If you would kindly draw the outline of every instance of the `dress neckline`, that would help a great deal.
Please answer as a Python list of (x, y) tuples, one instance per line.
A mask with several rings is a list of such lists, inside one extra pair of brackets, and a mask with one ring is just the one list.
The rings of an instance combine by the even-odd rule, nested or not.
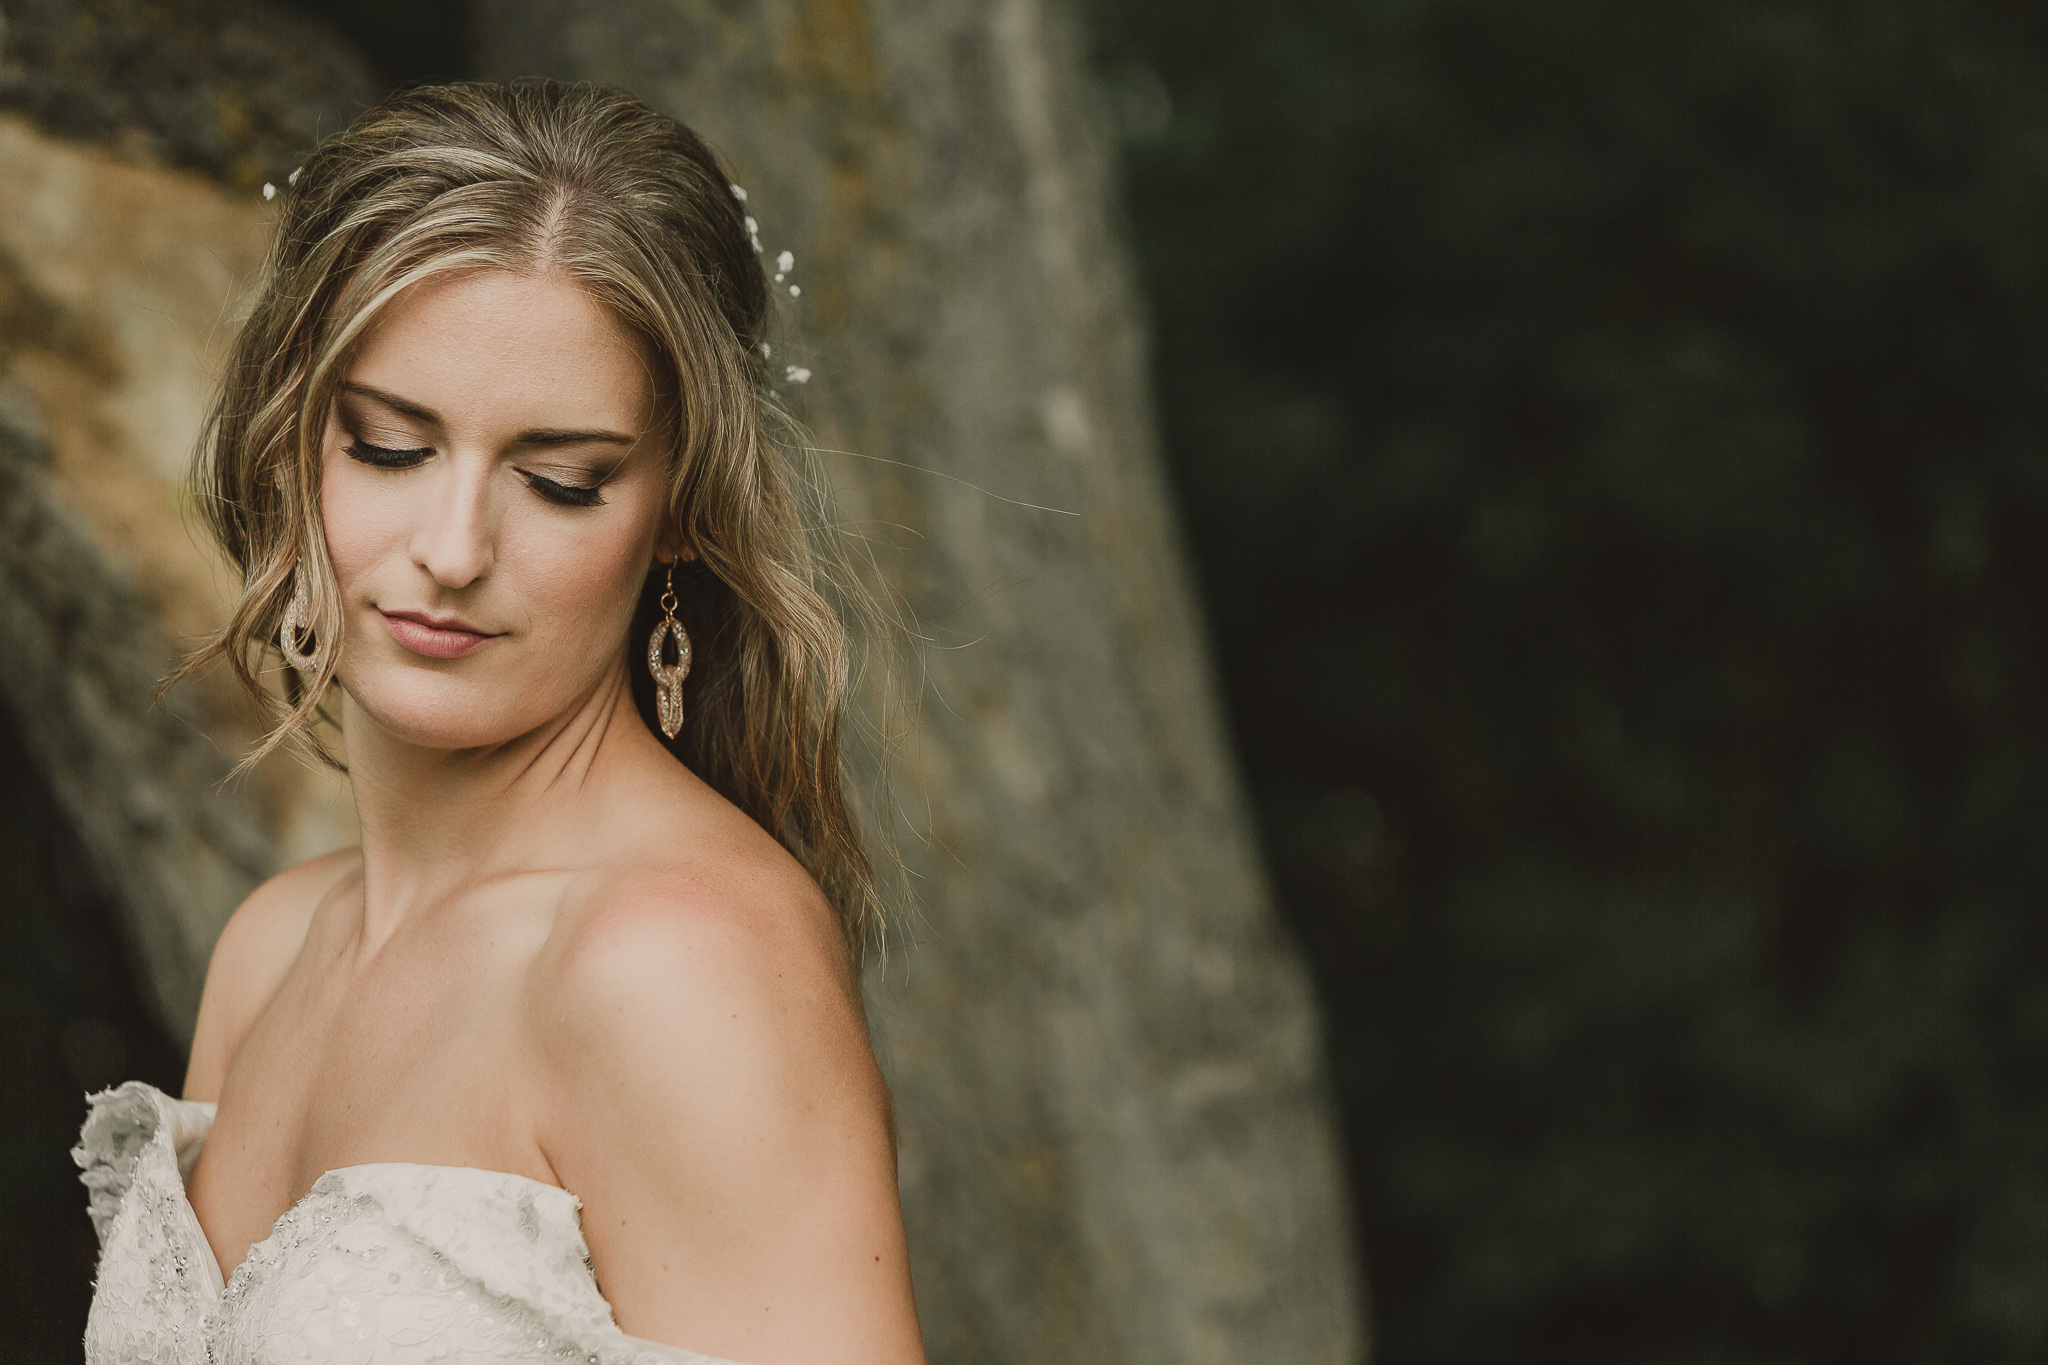
[[(569, 1200), (580, 1210), (581, 1200), (566, 1188), (519, 1173), (481, 1167), (400, 1161), (357, 1163), (328, 1169), (314, 1180), (315, 1187), (326, 1178), (386, 1169), (466, 1173), (477, 1176), (518, 1182)], [(294, 1209), (314, 1192), (311, 1187), (293, 1204)]]
[[(480, 1167), (414, 1162), (363, 1162), (328, 1169), (274, 1222), (265, 1238), (251, 1244), (232, 1276), (225, 1276), (189, 1198), (186, 1180), (212, 1128), (217, 1103), (179, 1099), (146, 1082), (133, 1081), (87, 1097), (92, 1108), (72, 1156), (82, 1166), (104, 1259), (111, 1237), (120, 1237), (125, 1254), (147, 1260), (136, 1248), (155, 1245), (153, 1266), (195, 1293), (170, 1321), (173, 1334), (183, 1325), (197, 1329), (233, 1295), (262, 1280), (259, 1251), (276, 1250), (299, 1231), (291, 1225), (310, 1217), (317, 1196), (354, 1201), (368, 1196), (386, 1209), (395, 1226), (407, 1225), (418, 1205), (408, 1181), (434, 1182), (449, 1178), (475, 1189), (493, 1187), (515, 1196), (522, 1210), (518, 1227), (529, 1243), (537, 1233), (532, 1214), (570, 1234), (581, 1254), (578, 1266), (590, 1301), (586, 1308), (600, 1318), (604, 1338), (633, 1348), (638, 1365), (734, 1365), (729, 1361), (621, 1332), (597, 1283), (581, 1229), (581, 1199), (570, 1190), (523, 1174)], [(155, 1211), (158, 1242), (136, 1241), (136, 1215), (121, 1217), (137, 1181), (153, 1192), (139, 1207)], [(433, 1247), (440, 1255), (458, 1257), (470, 1249), (458, 1236), (451, 1247)], [(468, 1273), (488, 1281), (491, 1271), (472, 1267)], [(139, 1262), (124, 1269), (139, 1275), (145, 1267)], [(187, 1278), (188, 1263), (201, 1283)]]
[(222, 1274), (209, 1237), (190, 1202), (189, 1190), (181, 1191), (195, 1223), (200, 1229), (200, 1240), (214, 1263), (215, 1279), (224, 1287), (252, 1261), (258, 1248), (269, 1246), (278, 1238), (281, 1225), (317, 1194), (328, 1181), (337, 1179), (347, 1182), (350, 1176), (380, 1171), (421, 1171), (483, 1177), (526, 1185), (552, 1196), (568, 1200), (572, 1213), (580, 1213), (581, 1200), (564, 1188), (517, 1173), (486, 1168), (415, 1162), (368, 1162), (330, 1168), (317, 1177), (309, 1188), (272, 1222), (269, 1232), (246, 1249), (234, 1272)]
[[(227, 1283), (249, 1263), (255, 1250), (276, 1240), (279, 1225), (310, 1200), (326, 1180), (382, 1170), (406, 1170), (464, 1174), (527, 1185), (552, 1197), (568, 1200), (572, 1210), (580, 1213), (581, 1200), (565, 1188), (518, 1173), (489, 1168), (403, 1161), (364, 1162), (329, 1168), (316, 1177), (311, 1186), (274, 1219), (266, 1235), (250, 1244), (235, 1272), (223, 1273), (210, 1237), (190, 1200), (188, 1183), (190, 1169), (188, 1161), (179, 1161), (179, 1197), (198, 1234), (197, 1241), (217, 1292), (223, 1292)], [(207, 1112), (207, 1130), (193, 1146), (190, 1161), (194, 1161), (209, 1137), (218, 1102), (188, 1100), (172, 1095), (146, 1081), (133, 1081), (128, 1084), (170, 1105), (195, 1107)]]

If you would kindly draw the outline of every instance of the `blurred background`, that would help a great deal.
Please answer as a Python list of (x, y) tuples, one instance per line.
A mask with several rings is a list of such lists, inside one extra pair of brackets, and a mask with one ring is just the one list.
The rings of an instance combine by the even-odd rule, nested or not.
[[(1088, 0), (1086, 56), (1114, 128), (1121, 210), (1148, 314), (1162, 445), (1270, 878), (1315, 982), (1376, 1360), (1384, 1365), (2014, 1362), (2048, 1359), (2048, 726), (2039, 600), (2048, 558), (2048, 13), (1985, 0), (1553, 0), (1538, 7), (1501, 0)], [(0, 1360), (73, 1359), (93, 1245), (68, 1162), (79, 1088), (133, 1075), (175, 1086), (180, 1053), (137, 1005), (106, 894), (14, 740), (5, 736), (0, 1017), (13, 1044), (0, 1064)], [(461, 6), (353, 3), (294, 11), (353, 45), (371, 87), (467, 73), (473, 38)]]
[(2048, 584), (2048, 16), (2034, 6), (1915, 0), (1224, 3), (1105, 0), (1094, 12), (1102, 68), (1124, 100), (1126, 195), (1155, 326), (1161, 415), (1269, 862), (1321, 990), (1382, 1362), (1914, 1362), (2048, 1359), (2048, 753), (2044, 753), (2043, 590)]

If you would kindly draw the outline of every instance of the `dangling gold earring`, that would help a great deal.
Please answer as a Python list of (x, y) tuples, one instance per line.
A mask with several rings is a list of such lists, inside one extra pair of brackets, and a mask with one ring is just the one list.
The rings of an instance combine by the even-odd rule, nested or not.
[[(279, 646), (286, 663), (300, 672), (315, 671), (319, 666), (319, 654), (301, 652), (300, 641), (302, 635), (310, 634), (311, 605), (303, 565), (295, 573), (294, 592), (284, 614), (279, 633)], [(315, 651), (319, 648), (316, 640)]]
[[(665, 736), (672, 740), (681, 728), (684, 717), (683, 683), (689, 672), (692, 660), (692, 646), (688, 635), (673, 613), (678, 603), (673, 590), (673, 561), (667, 567), (666, 587), (660, 602), (665, 618), (657, 624), (649, 640), (647, 663), (655, 683), (658, 721)], [(664, 648), (670, 632), (676, 637), (677, 661), (674, 665), (664, 664)]]

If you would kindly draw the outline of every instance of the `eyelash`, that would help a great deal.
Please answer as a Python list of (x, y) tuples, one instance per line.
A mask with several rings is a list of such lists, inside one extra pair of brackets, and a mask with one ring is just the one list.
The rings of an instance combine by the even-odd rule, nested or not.
[(562, 484), (533, 473), (521, 471), (531, 486), (547, 500), (563, 505), (581, 507), (590, 507), (603, 504), (605, 500), (597, 486), (584, 487)]
[(406, 449), (395, 449), (376, 446), (358, 440), (345, 447), (345, 453), (358, 461), (378, 468), (395, 469), (410, 468), (422, 462), (431, 452), (430, 448)]
[[(344, 453), (357, 461), (377, 468), (399, 470), (415, 467), (431, 453), (431, 448), (395, 449), (376, 446), (357, 440), (344, 447)], [(563, 484), (534, 473), (519, 471), (533, 489), (544, 498), (559, 505), (582, 507), (602, 505), (605, 501), (598, 486), (584, 487)]]

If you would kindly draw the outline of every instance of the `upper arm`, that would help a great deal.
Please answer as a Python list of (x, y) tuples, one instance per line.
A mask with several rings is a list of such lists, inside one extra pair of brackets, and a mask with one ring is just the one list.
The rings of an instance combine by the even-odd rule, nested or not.
[(352, 848), (313, 859), (282, 872), (257, 887), (230, 917), (211, 953), (184, 1088), (185, 1099), (217, 1102), (228, 1069), (242, 1039), (276, 993), (299, 950), (317, 906), (350, 865), (355, 852)]
[(545, 1023), (552, 1101), (544, 1149), (558, 1176), (583, 1202), (585, 1231), (598, 1281), (624, 1331), (753, 1365), (922, 1361), (908, 1272), (885, 1093), (869, 1046), (842, 946), (803, 928), (807, 916), (751, 906), (661, 903), (657, 897), (609, 904), (562, 958)]

